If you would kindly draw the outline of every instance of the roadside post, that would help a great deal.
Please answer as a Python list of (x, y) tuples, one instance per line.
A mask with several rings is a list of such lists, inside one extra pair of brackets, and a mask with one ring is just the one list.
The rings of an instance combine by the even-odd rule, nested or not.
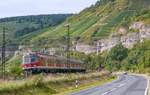
[(77, 89), (79, 85), (79, 81), (77, 79), (75, 82), (75, 86)]

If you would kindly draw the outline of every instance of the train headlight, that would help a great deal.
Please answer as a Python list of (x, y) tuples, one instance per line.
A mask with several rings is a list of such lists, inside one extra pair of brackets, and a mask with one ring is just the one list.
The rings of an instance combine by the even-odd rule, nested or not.
[(24, 68), (28, 66), (24, 65), (21, 67), (25, 67)]

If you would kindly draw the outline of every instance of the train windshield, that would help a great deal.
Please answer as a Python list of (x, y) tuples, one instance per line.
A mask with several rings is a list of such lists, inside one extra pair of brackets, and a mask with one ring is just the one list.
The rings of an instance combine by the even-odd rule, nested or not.
[(23, 58), (23, 64), (27, 64), (31, 63), (31, 59), (30, 55), (24, 55)]
[(23, 64), (29, 64), (37, 61), (38, 59), (39, 58), (35, 55), (33, 54), (29, 54), (24, 56), (23, 57)]

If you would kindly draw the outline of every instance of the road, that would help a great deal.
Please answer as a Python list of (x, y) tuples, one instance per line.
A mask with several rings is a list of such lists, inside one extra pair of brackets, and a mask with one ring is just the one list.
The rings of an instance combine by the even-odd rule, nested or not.
[(145, 93), (147, 86), (148, 82), (147, 79), (141, 76), (125, 75), (120, 75), (118, 80), (116, 80), (110, 83), (108, 83), (104, 85), (91, 88), (84, 90), (81, 91), (76, 93), (72, 93), (71, 95), (145, 95)]

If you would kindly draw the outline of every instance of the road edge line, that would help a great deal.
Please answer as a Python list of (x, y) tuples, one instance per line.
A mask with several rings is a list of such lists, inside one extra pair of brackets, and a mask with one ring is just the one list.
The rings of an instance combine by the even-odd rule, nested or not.
[(147, 84), (144, 95), (149, 95), (149, 87), (150, 81), (148, 75), (144, 74), (140, 74), (130, 73), (130, 75), (142, 76), (146, 78), (147, 80)]
[(149, 82), (150, 84), (149, 79), (148, 77), (147, 80), (147, 86), (145, 92), (145, 94), (143, 95), (148, 95), (149, 87)]

